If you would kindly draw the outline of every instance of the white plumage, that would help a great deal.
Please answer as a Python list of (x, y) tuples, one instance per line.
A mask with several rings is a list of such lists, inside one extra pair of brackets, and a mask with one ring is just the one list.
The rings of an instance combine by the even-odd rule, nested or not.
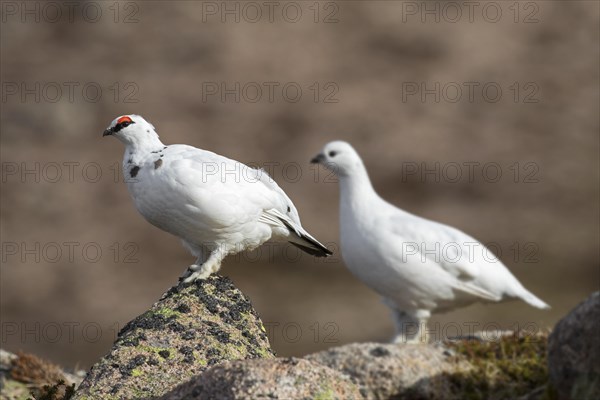
[(374, 191), (362, 160), (350, 144), (340, 141), (327, 143), (322, 152), (311, 161), (323, 164), (338, 175), (340, 186), (340, 229), (342, 258), (353, 274), (382, 296), (386, 304), (391, 308), (395, 318), (397, 333), (396, 342), (422, 341), (424, 337), (420, 332), (433, 311), (447, 311), (479, 301), (496, 302), (511, 299), (520, 299), (535, 307), (545, 309), (548, 305), (524, 288), (521, 284), (499, 260), (478, 241), (455, 228), (410, 214), (385, 201)]
[(247, 249), (254, 249), (271, 238), (288, 241), (304, 251), (316, 256), (328, 256), (332, 253), (302, 228), (297, 210), (289, 198), (265, 171), (252, 168), (238, 162), (208, 151), (185, 145), (164, 145), (160, 140), (153, 126), (137, 114), (117, 117), (103, 134), (116, 137), (126, 145), (123, 163), (123, 171), (131, 196), (138, 211), (152, 224), (182, 239), (184, 244), (197, 259), (196, 263), (190, 266), (185, 282), (203, 279), (219, 269), (224, 257)]

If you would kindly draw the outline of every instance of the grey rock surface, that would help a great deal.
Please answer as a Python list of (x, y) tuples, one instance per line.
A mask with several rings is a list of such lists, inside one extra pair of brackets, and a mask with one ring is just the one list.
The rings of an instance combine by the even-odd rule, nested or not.
[(182, 383), (223, 361), (253, 358), (274, 358), (263, 324), (248, 299), (225, 277), (213, 275), (207, 279), (188, 286), (180, 285), (172, 288), (146, 312), (128, 323), (121, 331), (110, 352), (93, 366), (75, 394), (74, 399), (140, 399), (161, 396)]
[[(360, 343), (346, 345), (306, 356), (305, 359), (322, 364), (349, 376), (359, 386), (362, 396), (367, 399), (386, 399), (397, 398), (410, 395), (410, 398), (444, 398), (446, 388), (443, 380), (438, 379), (445, 374), (450, 374), (466, 371), (470, 368), (470, 364), (457, 358), (451, 351), (442, 345), (435, 345), (417, 344), (413, 345), (397, 344)], [(431, 379), (436, 377), (435, 382)]]
[(362, 398), (356, 385), (346, 376), (322, 365), (298, 358), (280, 358), (272, 359), (233, 361), (220, 364), (208, 370), (199, 377), (180, 386), (172, 392), (162, 397), (161, 400), (177, 400), (181, 399), (200, 400), (244, 400), (267, 399), (298, 400), (302, 399), (353, 400)]
[(600, 292), (595, 292), (587, 299), (581, 303), (557, 323), (549, 338), (548, 351), (548, 360), (550, 381), (559, 394), (561, 399), (600, 399)]

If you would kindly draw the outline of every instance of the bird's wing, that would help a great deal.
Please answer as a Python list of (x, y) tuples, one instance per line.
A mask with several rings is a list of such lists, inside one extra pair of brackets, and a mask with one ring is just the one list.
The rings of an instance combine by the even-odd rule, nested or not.
[(190, 201), (204, 210), (210, 210), (206, 214), (219, 218), (224, 225), (228, 225), (233, 219), (238, 221), (253, 218), (262, 218), (265, 211), (274, 209), (287, 216), (293, 221), (299, 224), (299, 218), (296, 208), (287, 195), (264, 170), (252, 168), (242, 163), (222, 156), (212, 152), (185, 145), (169, 146), (170, 163), (173, 174), (187, 193)]
[(291, 200), (268, 173), (262, 169), (254, 169), (254, 170), (260, 181), (266, 188), (272, 191), (277, 198), (278, 207), (275, 208), (278, 212), (283, 214), (292, 221), (300, 226), (300, 221), (298, 212), (295, 206)]
[(280, 237), (286, 237), (289, 242), (306, 252), (316, 256), (327, 256), (333, 253), (302, 228), (296, 207), (285, 193), (264, 170), (252, 168), (244, 164), (210, 152), (183, 145), (179, 145), (170, 151), (168, 160), (173, 179), (179, 181), (177, 187), (180, 197), (186, 198), (184, 208), (191, 213), (191, 217), (200, 216), (211, 229), (234, 229), (247, 222), (260, 222), (270, 226), (274, 235)]
[(494, 294), (477, 285), (476, 280), (488, 263), (494, 260), (499, 261), (485, 246), (475, 239), (455, 228), (406, 213), (387, 219), (387, 223), (392, 234), (402, 241), (403, 251), (409, 252), (429, 261), (433, 261), (438, 266), (456, 278), (456, 289), (466, 292), (479, 297), (495, 301), (499, 300), (500, 296)]
[(277, 195), (279, 207), (269, 209), (264, 211), (259, 220), (272, 226), (280, 227), (285, 227), (289, 232), (288, 240), (292, 244), (311, 255), (319, 257), (325, 257), (333, 254), (331, 251), (316, 239), (302, 227), (297, 210), (290, 198), (264, 170), (256, 170), (260, 177), (261, 183)]

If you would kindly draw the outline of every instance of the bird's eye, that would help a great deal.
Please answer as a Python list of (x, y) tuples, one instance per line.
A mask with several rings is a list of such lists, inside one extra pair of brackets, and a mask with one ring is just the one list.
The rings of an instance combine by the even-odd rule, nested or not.
[(127, 116), (122, 116), (117, 120), (117, 124), (131, 123), (133, 122), (131, 118)]
[(337, 154), (337, 152), (335, 151), (331, 151), (328, 153), (329, 157), (335, 157)]
[(131, 118), (127, 116), (123, 116), (118, 119), (116, 124), (114, 128), (113, 127), (113, 132), (118, 132), (122, 129), (130, 125), (135, 123)]

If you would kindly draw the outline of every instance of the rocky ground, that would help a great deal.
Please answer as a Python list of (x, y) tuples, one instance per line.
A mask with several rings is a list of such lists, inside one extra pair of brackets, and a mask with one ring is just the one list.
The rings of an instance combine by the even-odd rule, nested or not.
[(64, 400), (69, 399), (268, 399), (532, 399), (600, 399), (600, 293), (596, 292), (560, 321), (550, 335), (521, 332), (496, 333), (485, 341), (482, 336), (418, 345), (354, 343), (298, 358), (276, 358), (270, 346), (262, 322), (247, 298), (225, 277), (213, 276), (195, 285), (173, 287), (147, 311), (133, 320), (122, 329), (110, 352), (96, 363), (83, 378), (81, 373), (69, 373), (30, 354), (1, 353), (1, 371), (2, 399)]

